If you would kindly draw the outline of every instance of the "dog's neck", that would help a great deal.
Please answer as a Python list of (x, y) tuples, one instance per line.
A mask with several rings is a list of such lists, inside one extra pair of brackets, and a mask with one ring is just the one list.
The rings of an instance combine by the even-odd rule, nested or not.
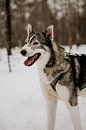
[(52, 50), (51, 55), (47, 64), (46, 63), (46, 67), (52, 67), (56, 62), (56, 58), (54, 50), (53, 52)]
[(68, 71), (69, 67), (70, 67), (69, 62), (67, 62), (65, 57), (64, 50), (62, 47), (58, 46), (54, 45), (56, 46), (53, 46), (54, 51), (53, 52), (53, 53), (50, 58), (49, 61), (44, 69), (44, 72), (50, 81), (51, 81), (57, 77), (58, 77), (62, 74)]
[(55, 64), (58, 64), (63, 60), (64, 56), (64, 48), (63, 48), (59, 46), (55, 44), (57, 43), (53, 43), (52, 52), (51, 50), (51, 55), (47, 64), (46, 63), (46, 68), (50, 68), (48, 67), (53, 68), (51, 67), (55, 66)]

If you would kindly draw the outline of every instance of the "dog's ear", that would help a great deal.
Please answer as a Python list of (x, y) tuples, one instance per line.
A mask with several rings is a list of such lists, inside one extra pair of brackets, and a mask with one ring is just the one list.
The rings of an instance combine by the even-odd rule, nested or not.
[(46, 33), (46, 37), (49, 37), (53, 42), (54, 38), (54, 25), (49, 25), (51, 26), (48, 26), (45, 32)]
[(30, 24), (29, 23), (27, 27), (27, 31), (28, 37), (30, 34), (31, 32), (32, 34), (32, 25)]

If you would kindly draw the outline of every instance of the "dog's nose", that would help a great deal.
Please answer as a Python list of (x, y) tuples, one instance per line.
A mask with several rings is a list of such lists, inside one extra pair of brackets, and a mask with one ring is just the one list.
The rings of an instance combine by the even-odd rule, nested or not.
[(25, 51), (24, 49), (19, 52), (24, 56), (25, 56), (27, 52), (26, 53), (26, 49)]

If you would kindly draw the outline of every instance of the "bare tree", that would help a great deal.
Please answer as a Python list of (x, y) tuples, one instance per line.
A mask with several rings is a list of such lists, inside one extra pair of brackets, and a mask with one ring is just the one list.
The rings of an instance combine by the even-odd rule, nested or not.
[[(7, 49), (9, 54), (10, 52), (11, 45), (13, 47), (18, 46), (20, 45), (21, 47), (24, 43), (24, 40), (26, 36), (26, 27), (27, 23), (31, 23), (32, 24), (34, 29), (38, 31), (41, 30), (50, 24), (54, 24), (55, 28), (55, 41), (65, 45), (66, 44), (71, 46), (73, 42), (73, 44), (77, 44), (86, 43), (86, 4), (86, 0), (53, 0), (53, 5), (51, 6), (49, 2), (49, 0), (36, 0), (32, 1), (26, 0), (0, 0), (0, 47), (4, 46), (5, 42), (8, 49)], [(7, 1), (9, 2), (7, 3), (11, 2), (11, 13), (10, 17), (11, 21), (9, 25), (13, 24), (12, 25), (12, 29), (9, 28), (10, 31), (6, 31), (11, 33), (12, 31), (12, 37), (8, 36), (9, 33), (7, 33), (7, 41), (11, 40), (13, 42), (6, 42), (5, 40), (5, 30), (7, 30), (6, 26), (5, 25), (6, 17), (8, 13), (5, 13), (6, 10), (4, 8)], [(82, 10), (81, 14), (80, 11), (80, 10)], [(7, 7), (8, 9), (8, 6)], [(6, 24), (7, 26), (7, 23)]]
[(7, 50), (8, 62), (9, 70), (11, 73), (11, 66), (10, 62), (11, 48), (11, 19), (10, 6), (10, 0), (6, 0), (6, 39), (7, 43), (6, 46)]

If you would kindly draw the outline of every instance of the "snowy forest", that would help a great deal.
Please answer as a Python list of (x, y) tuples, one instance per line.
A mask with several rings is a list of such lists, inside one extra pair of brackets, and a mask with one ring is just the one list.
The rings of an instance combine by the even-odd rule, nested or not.
[[(53, 24), (55, 29), (55, 39), (57, 43), (64, 45), (67, 44), (65, 45), (78, 44), (76, 45), (85, 44), (86, 42), (86, 0), (0, 0), (0, 47), (6, 46), (6, 48), (9, 44), (10, 47), (20, 46), (19, 47), (23, 45), (26, 37), (26, 27), (28, 23), (31, 23), (36, 31), (40, 31), (46, 28), (47, 25)], [(7, 42), (7, 38), (9, 34), (8, 35), (7, 26), (7, 17), (9, 17), (10, 15), (10, 23), (8, 23), (10, 27), (10, 41), (11, 39), (10, 46), (8, 41), (8, 44)]]
[[(24, 57), (20, 53), (22, 47), (25, 43), (25, 40), (27, 36), (27, 27), (28, 23), (32, 24), (34, 31), (42, 31), (46, 29), (46, 27), (52, 24), (54, 25), (54, 29), (55, 39), (56, 43), (64, 47), (66, 52), (74, 54), (86, 54), (86, 0), (0, 0), (0, 130), (46, 130), (47, 126), (47, 119), (46, 104), (45, 99), (42, 93), (40, 84), (39, 79), (40, 78), (38, 73), (36, 64), (34, 64), (30, 67), (26, 67), (24, 64)], [(74, 130), (73, 128), (72, 121), (69, 114), (67, 109), (62, 101), (58, 100), (58, 106), (56, 115), (56, 119), (55, 130)], [(86, 130), (86, 97), (79, 97), (78, 99), (80, 114), (82, 130)], [(65, 97), (65, 90), (64, 95)], [(76, 122), (77, 124), (77, 119)]]

